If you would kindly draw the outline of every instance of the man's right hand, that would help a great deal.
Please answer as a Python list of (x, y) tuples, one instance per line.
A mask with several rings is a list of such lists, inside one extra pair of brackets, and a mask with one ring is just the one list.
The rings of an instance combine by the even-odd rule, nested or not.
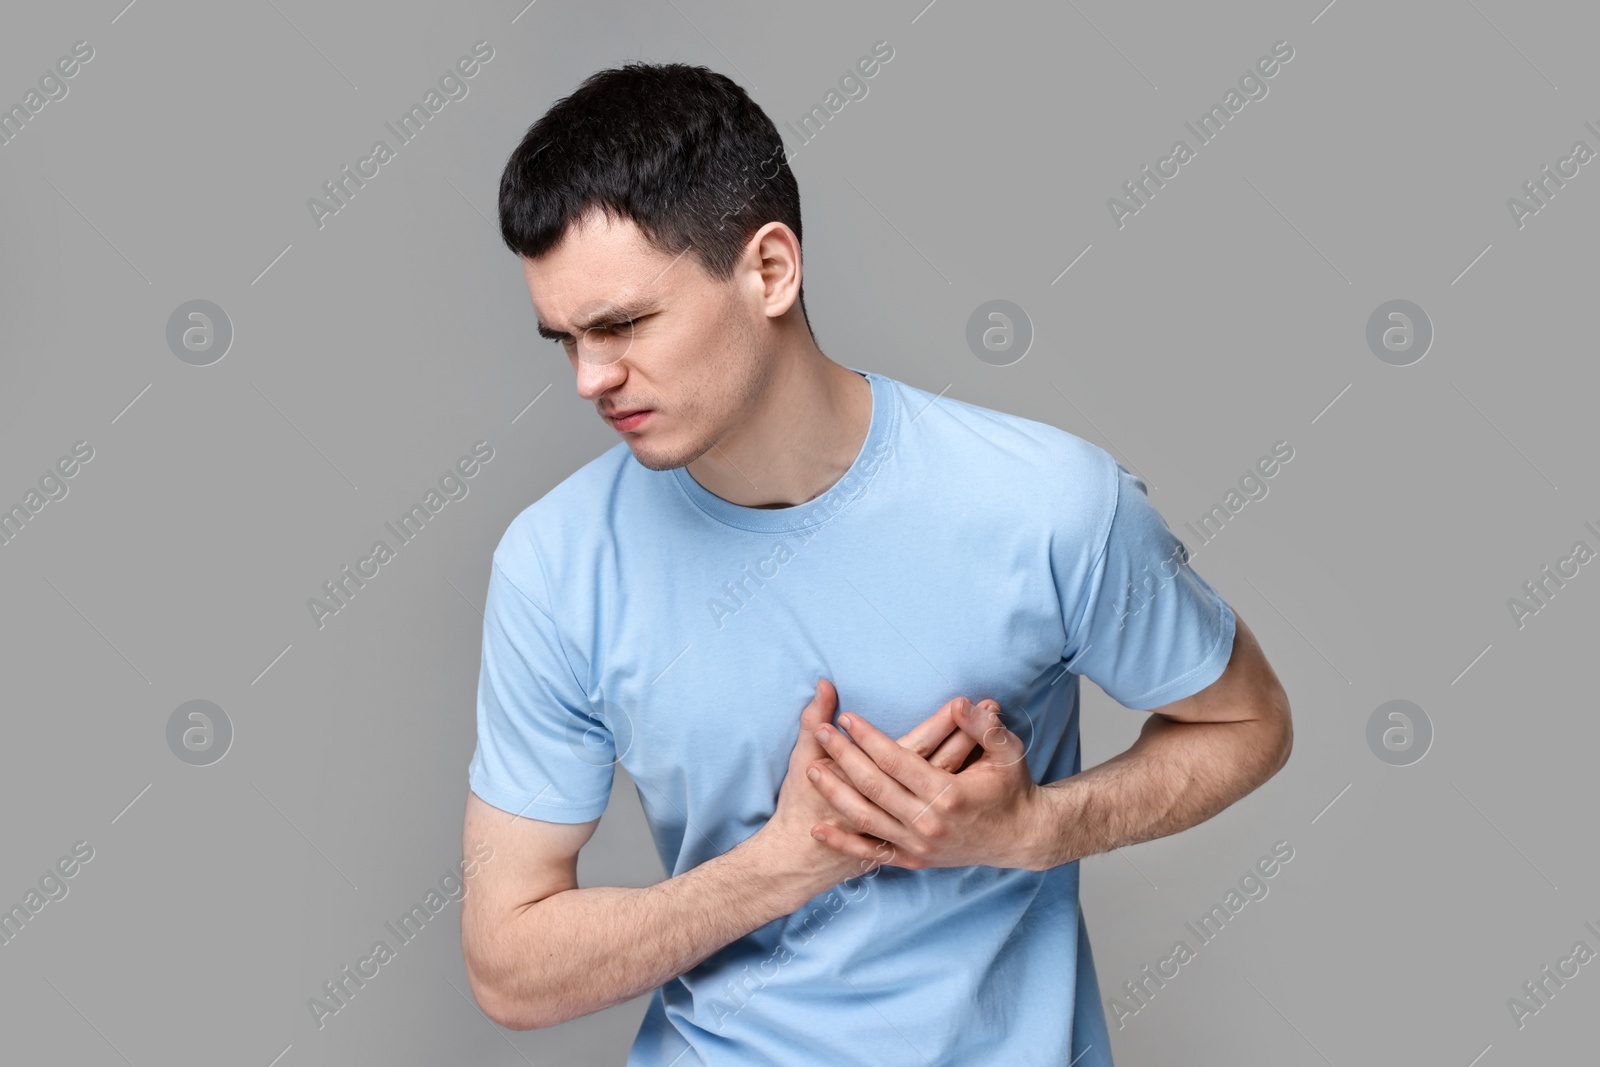
[[(758, 833), (766, 837), (781, 863), (832, 877), (828, 887), (872, 869), (880, 864), (867, 863), (833, 850), (811, 836), (811, 827), (822, 821), (854, 832), (805, 775), (814, 762), (833, 763), (814, 735), (817, 728), (832, 723), (838, 708), (838, 692), (829, 680), (821, 679), (813, 698), (800, 715), (800, 729), (780, 791), (774, 815)], [(896, 740), (945, 772), (958, 773), (977, 748), (975, 740), (959, 727), (954, 717), (956, 706), (966, 698), (955, 697), (927, 719)], [(885, 843), (881, 863), (893, 860), (892, 848)]]

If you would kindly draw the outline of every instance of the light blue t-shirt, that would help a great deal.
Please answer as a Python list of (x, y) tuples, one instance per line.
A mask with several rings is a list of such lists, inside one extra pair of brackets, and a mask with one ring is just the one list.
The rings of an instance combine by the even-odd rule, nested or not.
[[(652, 472), (620, 441), (517, 515), (495, 550), (489, 581), (470, 789), (491, 806), (553, 823), (591, 821), (606, 808), (617, 762), (632, 776), (665, 870), (674, 877), (736, 846), (771, 818), (803, 711), (820, 676), (836, 684), (841, 705), (897, 738), (955, 696), (996, 699), (1040, 784), (1079, 772), (1079, 675), (1125, 706), (1145, 711), (1190, 695), (1218, 679), (1230, 658), (1236, 619), (1148, 499), (1145, 485), (1102, 449), (1057, 427), (936, 395), (868, 372), (873, 405), (868, 435), (850, 470), (824, 495), (779, 510), (741, 507), (709, 493), (683, 468)], [(655, 992), (628, 1060), (629, 1067), (904, 1064), (1108, 1067), (1113, 1062), (1078, 893), (1078, 862), (1041, 872), (980, 866), (915, 870), (888, 866), (846, 882), (724, 948)]]

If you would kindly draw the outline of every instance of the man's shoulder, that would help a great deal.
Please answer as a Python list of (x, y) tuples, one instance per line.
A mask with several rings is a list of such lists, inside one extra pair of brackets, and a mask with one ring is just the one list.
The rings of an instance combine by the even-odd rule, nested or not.
[(922, 438), (940, 469), (959, 472), (994, 498), (1004, 495), (1024, 501), (1038, 501), (1050, 508), (1055, 501), (1072, 501), (1074, 513), (1104, 516), (1115, 506), (1118, 461), (1107, 450), (1067, 430), (1050, 423), (939, 394), (891, 378), (900, 393), (914, 434)]
[(572, 545), (594, 544), (604, 539), (603, 526), (612, 507), (619, 484), (629, 472), (629, 464), (637, 466), (626, 443), (618, 442), (562, 479), (517, 514), (506, 527), (494, 551), (492, 561), (522, 586), (532, 567), (562, 565), (562, 553)]

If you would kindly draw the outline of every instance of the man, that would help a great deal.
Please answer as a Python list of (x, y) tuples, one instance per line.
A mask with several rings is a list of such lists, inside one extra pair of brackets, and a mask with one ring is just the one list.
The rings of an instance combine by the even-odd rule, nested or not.
[[(622, 438), (517, 516), (495, 550), (490, 576), (464, 842), (495, 848), (463, 908), (463, 946), (474, 996), (491, 1019), (517, 1030), (551, 1025), (655, 991), (628, 1061), (632, 1065), (1111, 1064), (1109, 1042), (1078, 896), (1079, 858), (1194, 826), (1255, 788), (1285, 764), (1292, 739), (1287, 698), (1247, 626), (1195, 571), (1136, 478), (1101, 449), (1052, 426), (960, 402), (832, 361), (817, 348), (803, 310), (798, 189), (773, 124), (737, 85), (703, 67), (633, 64), (595, 74), (532, 126), (506, 165), (499, 194), (502, 235), (521, 258), (542, 335), (561, 344), (585, 398)], [(576, 858), (604, 810), (619, 761), (633, 778), (668, 878), (647, 888), (577, 887)], [(1150, 718), (1129, 751), (1080, 775), (1078, 675)]]

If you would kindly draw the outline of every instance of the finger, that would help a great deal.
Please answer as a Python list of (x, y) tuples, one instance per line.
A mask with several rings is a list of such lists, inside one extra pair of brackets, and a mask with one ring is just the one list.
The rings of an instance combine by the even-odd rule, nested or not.
[[(861, 729), (859, 714), (841, 713), (839, 726), (824, 729), (818, 732), (825, 735), (821, 743), (838, 776), (853, 787), (867, 803), (897, 819), (908, 820), (927, 805), (856, 744), (842, 728), (847, 722)], [(900, 773), (905, 773), (905, 768), (915, 763), (927, 768), (921, 757), (884, 738), (884, 750), (894, 755), (887, 757), (890, 766)]]
[(791, 758), (803, 765), (811, 762), (827, 754), (815, 737), (816, 730), (823, 725), (831, 722), (837, 709), (837, 690), (826, 678), (818, 680), (813, 698), (802, 711), (798, 736)]
[(953, 713), (958, 701), (965, 698), (954, 698), (941, 707), (932, 715), (898, 739), (898, 743), (926, 758), (953, 732), (960, 729)]
[(819, 823), (813, 830), (813, 836), (830, 848), (861, 861), (861, 872), (866, 873), (886, 864), (912, 866), (902, 856), (901, 852), (888, 843), (872, 837), (852, 833), (827, 823)]
[(958, 713), (958, 720), (963, 733), (975, 738), (984, 751), (981, 760), (1002, 768), (1022, 761), (1026, 754), (1025, 747), (1019, 737), (1005, 726), (1000, 714), (998, 704), (991, 700), (987, 700), (976, 706), (969, 705)]
[[(853, 758), (845, 746), (824, 745), (855, 785), (880, 806), (908, 822), (916, 812), (924, 809), (927, 801), (949, 786), (949, 773), (934, 768), (920, 756), (903, 748), (858, 714), (844, 714), (839, 717), (839, 726), (870, 760), (870, 764)], [(872, 769), (881, 772), (889, 780), (881, 781), (872, 775)], [(903, 796), (891, 787), (891, 783), (910, 796)], [(881, 795), (869, 792), (868, 788), (884, 790)]]
[(934, 754), (927, 759), (930, 765), (949, 773), (956, 773), (965, 766), (972, 754), (980, 750), (977, 741), (964, 731), (957, 729), (942, 742)]
[(896, 818), (876, 804), (866, 799), (853, 784), (842, 775), (838, 766), (815, 764), (808, 771), (808, 779), (815, 770), (814, 785), (831, 806), (843, 817), (853, 832), (873, 836), (893, 844), (904, 841), (907, 835), (905, 828)]

